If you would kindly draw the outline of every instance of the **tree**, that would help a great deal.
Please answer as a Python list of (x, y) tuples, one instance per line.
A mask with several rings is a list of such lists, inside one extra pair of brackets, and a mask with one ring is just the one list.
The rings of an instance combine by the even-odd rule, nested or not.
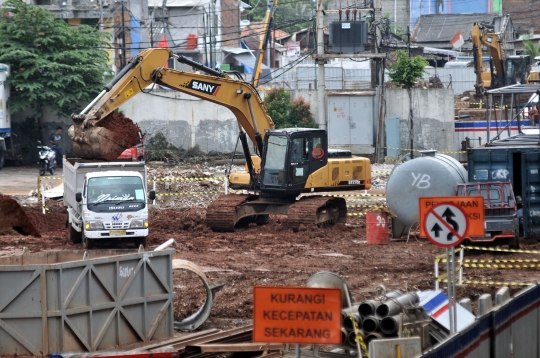
[(399, 85), (405, 86), (406, 88), (410, 88), (414, 85), (416, 81), (423, 78), (425, 72), (424, 67), (430, 64), (421, 56), (410, 57), (406, 51), (402, 50), (396, 50), (397, 60), (388, 66), (389, 76), (392, 82)]
[(313, 128), (317, 127), (317, 123), (314, 120), (309, 103), (306, 102), (303, 97), (299, 97), (295, 100), (291, 100), (291, 94), (282, 88), (272, 88), (266, 95), (264, 99), (268, 114), (274, 122), (276, 128), (285, 128), (296, 127)]
[(41, 132), (43, 131), (42, 119), (44, 109), (48, 108), (54, 114), (70, 115), (81, 102), (90, 102), (102, 89), (104, 76), (110, 72), (107, 65), (108, 55), (104, 49), (108, 46), (110, 35), (85, 25), (70, 27), (65, 21), (58, 19), (49, 11), (38, 6), (25, 4), (22, 0), (7, 0), (0, 9), (0, 62), (10, 65), (11, 74), (6, 82), (12, 87), (9, 104), (11, 112), (17, 112), (32, 109), (36, 112)]
[(536, 44), (531, 41), (528, 39), (524, 39), (524, 50), (525, 54), (530, 56), (532, 62), (534, 58), (540, 55), (540, 42), (536, 43)]

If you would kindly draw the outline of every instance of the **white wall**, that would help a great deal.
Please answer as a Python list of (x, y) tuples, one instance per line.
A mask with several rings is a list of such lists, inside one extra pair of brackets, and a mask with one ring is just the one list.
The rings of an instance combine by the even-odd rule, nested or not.
[(410, 128), (409, 111), (412, 105), (414, 140), (413, 145), (415, 149), (436, 149), (440, 151), (456, 151), (454, 140), (454, 102), (453, 91), (450, 89), (412, 89), (410, 98), (407, 90), (401, 89), (387, 89), (385, 94), (386, 110), (385, 117), (400, 116), (401, 148), (410, 148)]

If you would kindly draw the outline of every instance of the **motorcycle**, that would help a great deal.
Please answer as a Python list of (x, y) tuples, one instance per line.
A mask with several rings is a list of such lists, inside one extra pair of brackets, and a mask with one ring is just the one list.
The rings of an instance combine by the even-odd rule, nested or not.
[(38, 141), (39, 157), (39, 175), (42, 176), (48, 171), (53, 176), (56, 168), (56, 154), (54, 150), (47, 146), (42, 145), (41, 141)]

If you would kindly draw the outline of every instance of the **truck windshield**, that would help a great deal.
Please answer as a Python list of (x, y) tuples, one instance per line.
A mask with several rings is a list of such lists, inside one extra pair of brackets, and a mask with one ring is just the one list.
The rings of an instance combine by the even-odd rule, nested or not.
[(125, 201), (134, 202), (145, 202), (145, 196), (144, 187), (140, 178), (139, 177), (117, 176), (109, 177), (90, 178), (88, 181), (87, 190), (88, 204), (111, 203), (120, 203)]
[(284, 178), (285, 164), (287, 145), (287, 137), (283, 136), (270, 136), (268, 139), (264, 172), (263, 183), (267, 185), (282, 185)]

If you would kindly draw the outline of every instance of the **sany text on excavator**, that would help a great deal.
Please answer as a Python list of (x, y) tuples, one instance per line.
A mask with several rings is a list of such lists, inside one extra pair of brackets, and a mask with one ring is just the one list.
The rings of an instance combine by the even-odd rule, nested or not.
[[(500, 32), (493, 32), (493, 28), (484, 24), (474, 23), (471, 30), (471, 37), (473, 45), (474, 69), (476, 76), (475, 90), (477, 95), (482, 95), (488, 89), (494, 89), (518, 83), (525, 84), (533, 82), (538, 82), (539, 76), (538, 71), (530, 71), (531, 61), (530, 56), (526, 55), (506, 56), (503, 47), (503, 38), (505, 30), (504, 23)], [(490, 70), (483, 70), (483, 64), (482, 53), (483, 45), (487, 47), (491, 56), (490, 66)]]
[[(224, 195), (215, 200), (207, 209), (206, 222), (213, 230), (232, 231), (239, 222), (264, 224), (271, 214), (288, 215), (288, 226), (297, 231), (301, 225), (314, 225), (333, 224), (346, 221), (347, 211), (345, 198), (316, 195), (316, 192), (359, 189), (369, 189), (371, 185), (370, 159), (352, 156), (348, 150), (329, 150), (326, 130), (297, 128), (274, 129), (274, 123), (268, 115), (264, 104), (256, 89), (237, 74), (237, 78), (233, 78), (219, 70), (210, 68), (162, 48), (146, 49), (131, 60), (127, 66), (106, 86), (104, 91), (80, 114), (72, 116), (74, 124), (67, 132), (73, 141), (75, 154), (88, 159), (103, 159), (102, 152), (111, 154), (111, 148), (118, 146), (116, 138), (121, 135), (100, 126), (100, 122), (127, 101), (153, 84), (164, 86), (223, 106), (231, 110), (237, 119), (239, 127), (239, 137), (246, 160), (246, 172), (229, 174), (229, 187), (233, 189), (245, 189), (252, 193), (244, 195), (234, 194)], [(170, 57), (208, 74), (191, 73), (162, 67)], [(248, 135), (257, 152), (252, 155), (247, 139)], [(116, 156), (126, 148), (120, 148), (115, 151)]]

